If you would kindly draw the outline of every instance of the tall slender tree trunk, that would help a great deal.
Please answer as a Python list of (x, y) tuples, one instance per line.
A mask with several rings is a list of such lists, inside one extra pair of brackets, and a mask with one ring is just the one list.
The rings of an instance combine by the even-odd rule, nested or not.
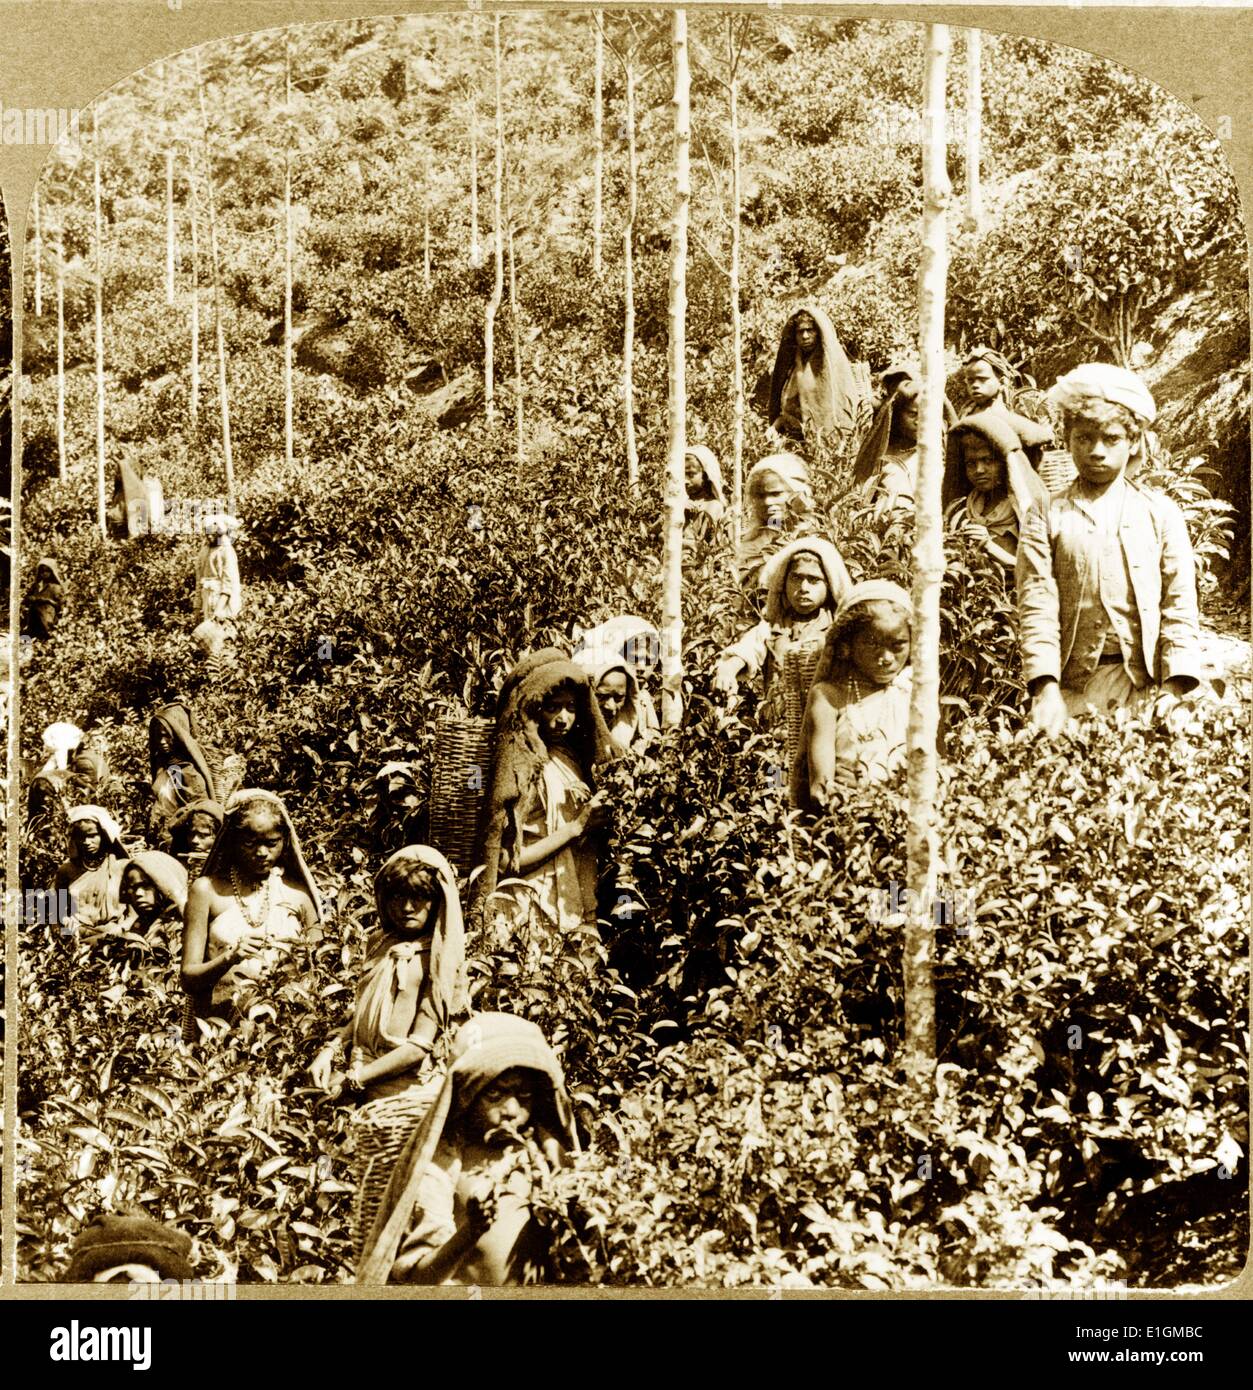
[(967, 222), (977, 235), (983, 233), (984, 215), (981, 180), (982, 108), (981, 55), (981, 29), (968, 27), (966, 34), (967, 86), (966, 117), (966, 166)]
[(668, 448), (665, 490), (662, 602), (662, 723), (665, 728), (677, 728), (682, 716), (682, 546), (685, 496), (686, 408), (685, 364), (686, 270), (690, 192), (690, 80), (686, 10), (672, 11), (672, 54), (674, 85), (674, 187), (670, 252), (668, 314)]
[(107, 544), (106, 491), (104, 350), (103, 337), (103, 233), (101, 199), (101, 174), (99, 153), (98, 114), (93, 107), (93, 134), (92, 141), (95, 236), (94, 243), (94, 335), (95, 341), (97, 520), (102, 540)]
[(485, 322), (484, 394), (487, 420), (491, 424), (495, 418), (494, 395), (494, 334), (495, 322), (503, 297), (504, 284), (502, 206), (503, 164), (503, 125), (500, 34), (501, 19), (498, 12), (493, 17), (493, 55), (495, 102), (495, 120), (493, 206), (494, 279), (492, 294), (486, 307)]
[(635, 79), (632, 54), (628, 53), (625, 59), (625, 113), (628, 159), (627, 215), (624, 231), (624, 261), (623, 393), (624, 433), (628, 485), (633, 488), (638, 484), (639, 463), (635, 430), (633, 371), (635, 322), (634, 271), (633, 245), (634, 241), (634, 228), (638, 207), (638, 161), (636, 144)]
[(727, 18), (729, 111), (731, 154), (731, 241), (729, 276), (733, 364), (733, 448), (732, 471), (733, 509), (732, 523), (733, 545), (737, 551), (740, 543), (742, 520), (743, 456), (745, 406), (742, 351), (742, 325), (740, 309), (741, 230), (741, 178), (738, 109), (738, 52), (735, 40), (736, 18)]
[(174, 150), (167, 150), (165, 156), (166, 190), (166, 303), (173, 307), (175, 300), (176, 228), (174, 206)]
[(40, 199), (37, 188), (32, 197), (33, 243), (34, 277), (34, 312), (36, 317), (42, 317), (42, 233)]
[(200, 365), (199, 229), (199, 220), (195, 182), (189, 158), (188, 177), (188, 192), (189, 226), (192, 258), (191, 279), (190, 366), (190, 387), (189, 412), (193, 438), (199, 438)]
[(65, 429), (65, 336), (64, 289), (64, 212), (63, 209), (57, 225), (56, 295), (57, 313), (57, 416), (58, 476), (60, 481), (65, 481), (68, 475)]
[(524, 451), (523, 410), (524, 410), (520, 310), (517, 289), (514, 248), (514, 228), (511, 213), (508, 225), (508, 256), (509, 298), (512, 328), (512, 339), (514, 362), (514, 381), (517, 457), (519, 462), (523, 461)]
[(593, 100), (594, 138), (593, 195), (593, 274), (599, 278), (603, 272), (603, 183), (604, 161), (603, 97), (604, 53), (603, 10), (593, 12), (594, 40), (594, 96)]
[(918, 1099), (930, 1095), (934, 1084), (935, 1053), (934, 938), (933, 916), (938, 856), (935, 826), (939, 708), (940, 593), (944, 570), (941, 494), (943, 464), (944, 334), (947, 263), (947, 212), (951, 192), (946, 170), (945, 92), (950, 41), (947, 25), (928, 25), (927, 34), (923, 134), (923, 208), (920, 277), (920, 344), (922, 365), (913, 593), (912, 691), (907, 736), (910, 810), (906, 844), (908, 903), (904, 940), (905, 1068)]
[(206, 104), (198, 50), (195, 56), (197, 89), (202, 123), (205, 163), (205, 181), (209, 217), (211, 269), (213, 280), (214, 312), (224, 468), (229, 510), (234, 513), (235, 507), (234, 469), (230, 425), (230, 412), (224, 328), (224, 315), (212, 164)]
[(290, 41), (285, 30), (284, 45), (285, 73), (285, 104), (287, 115), (287, 124), (284, 155), (284, 427), (285, 462), (290, 469), (294, 466), (293, 288), (294, 229), (292, 207), (292, 95)]
[[(477, 128), (478, 85), (476, 72), (471, 83), (469, 97), (470, 173), (469, 197), (470, 201), (469, 262), (472, 268), (477, 269), (482, 263), (482, 252), (479, 239), (478, 224), (478, 153)], [(472, 51), (477, 65), (478, 45), (478, 23), (476, 17), (472, 22)]]

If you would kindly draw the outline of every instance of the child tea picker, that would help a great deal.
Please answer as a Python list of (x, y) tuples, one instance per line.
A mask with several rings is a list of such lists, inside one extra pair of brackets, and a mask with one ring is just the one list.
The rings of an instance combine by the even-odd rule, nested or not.
[(905, 760), (911, 684), (909, 664), (911, 612), (909, 595), (896, 584), (879, 579), (860, 582), (847, 591), (826, 636), (825, 647), (808, 697), (797, 755), (793, 763), (790, 791), (793, 804), (808, 808), (825, 806), (835, 784), (864, 785), (886, 780)]
[(86, 804), (73, 807), (68, 812), (70, 848), (67, 860), (58, 868), (53, 885), (54, 891), (68, 890), (74, 919), (81, 927), (111, 927), (121, 923), (127, 913), (120, 896), (123, 868), (128, 856), (122, 844), (120, 827), (108, 811), (97, 805)]
[[(237, 1020), (301, 938), (323, 919), (317, 889), (305, 863), (292, 821), (281, 799), (268, 791), (248, 789), (235, 793), (226, 804), (224, 823), (201, 874), (189, 892), (183, 943), (181, 979), (195, 1017)], [(195, 1027), (185, 1018), (187, 1034)]]
[(966, 403), (964, 414), (971, 415), (989, 411), (998, 416), (1013, 429), (1032, 468), (1038, 471), (1044, 451), (1054, 438), (1051, 427), (1013, 410), (1009, 398), (1019, 375), (1006, 358), (991, 348), (979, 346), (966, 353), (959, 376)]
[(316, 1057), (310, 1070), (313, 1082), (335, 1098), (347, 1088), (361, 1101), (350, 1128), (357, 1188), (353, 1212), (355, 1244), (359, 1255), (402, 1146), (433, 1103), (443, 1082), (450, 1027), (468, 1011), (463, 918), (453, 868), (438, 850), (415, 844), (395, 852), (374, 878), (378, 923), (368, 942), (365, 969), (359, 981), (353, 1015)]
[(959, 420), (948, 433), (942, 491), (942, 502), (946, 523), (980, 538), (989, 554), (1008, 570), (1014, 569), (1022, 523), (1032, 503), (1047, 504), (1048, 490), (1031, 467), (1012, 427), (997, 413), (987, 409)]
[(1133, 372), (1107, 364), (1084, 364), (1062, 377), (1047, 395), (1061, 415), (1063, 433), (1079, 476), (1062, 494), (1029, 510), (1018, 549), (1016, 572), (1022, 661), (1035, 723), (1051, 734), (1061, 731), (1070, 715), (1141, 706), (1163, 691), (1179, 697), (1198, 686), (1202, 670), (1194, 555), (1182, 513), (1169, 498), (1136, 484), (1127, 474), (1138, 466), (1145, 448), (1144, 433), (1156, 414), (1154, 399)]
[(820, 537), (804, 536), (789, 543), (769, 560), (762, 573), (766, 591), (765, 616), (720, 655), (714, 677), (714, 689), (726, 694), (735, 694), (740, 680), (761, 675), (769, 716), (779, 714), (774, 687), (790, 652), (805, 650), (817, 655), (835, 611), (851, 580), (842, 558), (834, 546)]
[(750, 471), (745, 484), (746, 517), (739, 548), (736, 554), (736, 571), (741, 588), (751, 602), (761, 601), (764, 583), (762, 569), (769, 556), (794, 535), (798, 526), (814, 529), (814, 496), (808, 465), (795, 453), (776, 453), (763, 458)]
[(486, 1013), (474, 1016), (456, 1033), (452, 1065), (435, 1104), (409, 1140), (396, 1163), (358, 1269), (358, 1284), (398, 1283), (503, 1285), (536, 1283), (544, 1276), (544, 1234), (532, 1217), (531, 1200), (578, 1143), (560, 1064), (536, 1024), (507, 1014)]

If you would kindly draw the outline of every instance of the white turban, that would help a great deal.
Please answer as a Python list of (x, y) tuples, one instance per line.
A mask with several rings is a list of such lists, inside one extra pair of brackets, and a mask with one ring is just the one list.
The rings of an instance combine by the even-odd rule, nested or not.
[(1147, 425), (1155, 420), (1156, 408), (1152, 395), (1137, 376), (1127, 369), (1104, 363), (1090, 363), (1079, 366), (1058, 379), (1046, 396), (1050, 404), (1064, 411), (1073, 411), (1081, 408), (1085, 402), (1096, 398), (1125, 407)]

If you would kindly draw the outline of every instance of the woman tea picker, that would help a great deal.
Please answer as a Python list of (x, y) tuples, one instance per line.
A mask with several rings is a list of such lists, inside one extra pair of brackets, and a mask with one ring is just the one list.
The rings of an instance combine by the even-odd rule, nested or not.
[(851, 367), (828, 316), (818, 305), (808, 302), (801, 305), (784, 326), (771, 379), (769, 414), (772, 429), (783, 438), (805, 441), (811, 449), (824, 445), (837, 449), (856, 427), (860, 394)]
[(302, 855), (295, 830), (282, 800), (266, 790), (240, 790), (227, 801), (224, 823), (203, 870), (189, 892), (184, 933), (181, 978), (196, 1017), (238, 1018), (303, 935), (322, 920), (317, 890)]
[(807, 530), (815, 529), (813, 490), (807, 463), (794, 453), (777, 453), (763, 458), (750, 470), (745, 486), (746, 518), (736, 559), (737, 576), (742, 590), (756, 607), (764, 600), (763, 566), (768, 558), (801, 527)]
[(356, 1180), (353, 1222), (358, 1256), (401, 1148), (438, 1095), (451, 1036), (448, 1029), (468, 1011), (463, 921), (455, 874), (447, 860), (434, 848), (414, 844), (393, 854), (374, 878), (378, 921), (367, 945), (367, 956), (352, 1016), (319, 1053), (310, 1069), (313, 1081), (334, 1097), (347, 1087), (361, 1102), (350, 1128)]
[(58, 869), (54, 879), (53, 891), (68, 890), (72, 917), (81, 927), (106, 927), (120, 924), (127, 914), (120, 897), (123, 869), (128, 857), (122, 845), (120, 828), (109, 812), (100, 806), (87, 804), (73, 807), (68, 812), (70, 849), (68, 858)]
[(497, 726), (497, 749), (491, 789), (483, 874), (478, 888), (484, 903), (496, 892), (499, 877), (507, 873), (529, 885), (525, 890), (509, 885), (516, 907), (526, 911), (531, 898), (555, 931), (581, 937), (580, 954), (589, 966), (595, 954), (592, 944), (597, 938), (598, 834), (606, 824), (609, 810), (602, 793), (595, 792), (595, 766), (617, 756), (585, 670), (556, 653), (539, 653), (524, 659), (506, 679)]

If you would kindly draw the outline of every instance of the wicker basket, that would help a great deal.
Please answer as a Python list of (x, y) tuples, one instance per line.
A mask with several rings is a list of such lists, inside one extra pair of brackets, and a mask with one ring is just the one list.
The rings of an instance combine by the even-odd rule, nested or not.
[(1052, 496), (1056, 497), (1066, 490), (1078, 475), (1069, 451), (1062, 449), (1047, 450), (1042, 457), (1039, 470), (1039, 474)]
[(782, 680), (786, 728), (786, 765), (789, 775), (799, 744), (804, 714), (814, 674), (823, 649), (822, 643), (789, 649), (785, 654), (782, 666)]
[(484, 718), (448, 718), (437, 720), (429, 800), (429, 835), (431, 844), (445, 856), (461, 876), (467, 875), (477, 862), (481, 851), (485, 808), (492, 775), (495, 734), (494, 721)]

